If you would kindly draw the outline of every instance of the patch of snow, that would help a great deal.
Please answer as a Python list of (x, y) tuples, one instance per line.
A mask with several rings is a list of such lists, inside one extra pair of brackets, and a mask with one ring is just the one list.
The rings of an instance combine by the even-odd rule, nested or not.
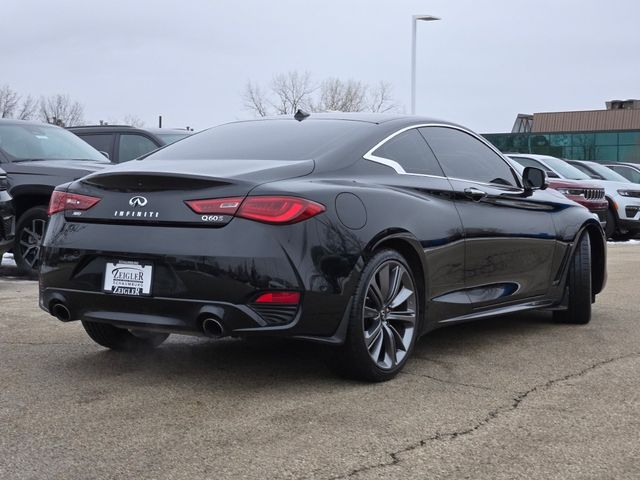
[(2, 261), (0, 262), (0, 266), (7, 267), (16, 267), (16, 264), (13, 257), (13, 254), (9, 253), (5, 253), (3, 257), (2, 256)]
[(615, 242), (609, 241), (606, 243), (610, 246), (617, 246), (636, 245), (640, 245), (640, 239), (632, 239), (627, 241)]

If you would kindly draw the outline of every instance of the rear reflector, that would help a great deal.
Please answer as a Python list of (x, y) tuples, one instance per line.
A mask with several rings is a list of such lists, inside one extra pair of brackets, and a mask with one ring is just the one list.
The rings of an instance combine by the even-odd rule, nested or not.
[(50, 216), (56, 213), (69, 210), (87, 210), (91, 208), (101, 200), (100, 198), (77, 194), (58, 191), (54, 191), (51, 197), (49, 205), (48, 213)]
[(265, 304), (282, 304), (295, 305), (299, 304), (300, 300), (300, 292), (284, 292), (280, 291), (278, 292), (272, 292), (264, 293), (257, 297), (254, 303)]
[(221, 214), (234, 215), (242, 202), (243, 197), (234, 197), (230, 198), (213, 199), (193, 200), (184, 202), (196, 213), (201, 214)]
[(305, 220), (325, 211), (325, 207), (318, 203), (298, 197), (274, 196), (256, 196), (246, 198), (237, 212), (237, 216), (243, 218), (271, 224), (290, 224), (299, 222)]

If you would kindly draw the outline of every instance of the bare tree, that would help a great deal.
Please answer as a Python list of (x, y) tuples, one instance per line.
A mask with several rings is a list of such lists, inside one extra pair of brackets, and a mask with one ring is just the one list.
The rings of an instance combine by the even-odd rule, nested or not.
[(330, 78), (322, 82), (320, 89), (320, 95), (319, 104), (314, 107), (314, 110), (325, 111), (359, 112), (367, 109), (367, 104), (368, 86), (359, 81), (352, 80), (344, 81), (338, 78)]
[(390, 83), (382, 81), (374, 88), (369, 90), (367, 104), (368, 102), (368, 110), (372, 112), (382, 113), (398, 111), (400, 107), (395, 101), (392, 96), (392, 88)]
[(269, 110), (266, 98), (264, 93), (260, 86), (248, 81), (245, 87), (244, 100), (245, 107), (249, 110), (251, 110), (259, 116), (263, 117), (269, 115)]
[(308, 72), (302, 73), (293, 71), (285, 74), (280, 74), (275, 76), (268, 88), (264, 89), (259, 85), (252, 82), (246, 84), (243, 96), (245, 107), (259, 116), (265, 116), (271, 114), (293, 114), (299, 109), (318, 112), (327, 111), (359, 112), (368, 111), (381, 113), (399, 110), (399, 105), (393, 100), (391, 85), (382, 81), (373, 87), (361, 81), (329, 78), (320, 83), (319, 87), (312, 81), (311, 76)]
[(14, 113), (18, 106), (20, 98), (19, 94), (15, 91), (8, 85), (3, 85), (5, 86), (0, 87), (0, 118), (12, 118)]
[(317, 88), (313, 84), (311, 80), (311, 76), (309, 72), (302, 73), (295, 71), (291, 71), (285, 74), (280, 74), (275, 76), (272, 81), (271, 88), (272, 92), (276, 98), (271, 104), (277, 114), (293, 114), (299, 109), (310, 109), (313, 103), (312, 99), (312, 95)]
[(31, 120), (36, 116), (38, 105), (37, 101), (30, 95), (25, 96), (27, 97), (23, 97), (22, 102), (19, 108), (15, 117), (20, 120)]
[(84, 111), (83, 107), (79, 102), (72, 100), (70, 96), (66, 94), (56, 94), (48, 97), (41, 97), (40, 102), (40, 119), (45, 122), (62, 126), (70, 126), (82, 124)]
[(123, 120), (123, 124), (138, 128), (141, 128), (145, 126), (145, 122), (142, 119), (135, 115), (131, 114), (128, 114), (124, 116)]

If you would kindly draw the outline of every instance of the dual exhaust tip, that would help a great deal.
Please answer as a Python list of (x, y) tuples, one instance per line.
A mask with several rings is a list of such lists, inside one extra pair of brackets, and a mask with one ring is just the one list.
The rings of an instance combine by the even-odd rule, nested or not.
[[(214, 317), (207, 317), (202, 322), (202, 329), (205, 336), (212, 338), (221, 338), (225, 336), (225, 330), (219, 319)], [(51, 314), (59, 320), (63, 322), (69, 322), (72, 318), (69, 308), (59, 301), (51, 306)]]
[(212, 338), (221, 338), (225, 336), (225, 330), (222, 324), (218, 318), (212, 317), (208, 317), (203, 320), (202, 325), (202, 329), (205, 336)]
[(63, 303), (59, 302), (52, 305), (50, 310), (52, 315), (56, 317), (59, 320), (63, 322), (67, 322), (71, 320), (71, 313), (69, 309)]

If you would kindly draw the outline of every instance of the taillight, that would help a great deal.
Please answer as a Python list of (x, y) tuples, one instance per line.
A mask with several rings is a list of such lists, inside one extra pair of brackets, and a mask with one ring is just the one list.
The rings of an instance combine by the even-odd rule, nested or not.
[(295, 305), (299, 304), (300, 300), (300, 292), (290, 292), (276, 291), (274, 292), (269, 292), (259, 295), (253, 303), (262, 304), (280, 304)]
[(325, 211), (325, 207), (318, 203), (298, 197), (274, 196), (257, 196), (253, 197), (247, 197), (241, 205), (236, 216), (247, 219), (272, 224), (290, 224), (299, 222), (305, 220)]
[(48, 213), (50, 216), (56, 213), (69, 210), (87, 210), (94, 206), (101, 200), (100, 198), (77, 194), (58, 191), (54, 191), (51, 197), (49, 205)]
[(230, 198), (213, 199), (193, 200), (184, 202), (196, 213), (201, 214), (223, 214), (234, 215), (242, 202), (243, 197), (234, 197)]

